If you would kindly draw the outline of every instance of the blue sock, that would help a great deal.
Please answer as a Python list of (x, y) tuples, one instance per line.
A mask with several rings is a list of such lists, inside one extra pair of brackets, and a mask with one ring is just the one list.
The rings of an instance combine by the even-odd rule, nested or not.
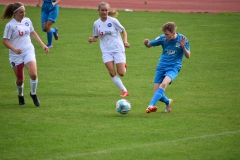
[(52, 32), (50, 31), (51, 32), (47, 32), (47, 35), (48, 45), (52, 45)]
[(160, 88), (155, 92), (155, 94), (153, 96), (151, 101), (149, 105), (152, 106), (154, 106), (162, 97), (164, 93), (164, 90)]
[(164, 93), (161, 98), (160, 97), (159, 101), (164, 102), (167, 106), (169, 104), (169, 100), (165, 95)]

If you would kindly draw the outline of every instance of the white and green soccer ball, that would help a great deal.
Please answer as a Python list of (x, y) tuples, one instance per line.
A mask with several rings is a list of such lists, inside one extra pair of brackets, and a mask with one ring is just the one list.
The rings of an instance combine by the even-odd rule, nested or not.
[(116, 109), (118, 113), (122, 114), (126, 114), (130, 111), (131, 107), (131, 105), (129, 101), (125, 99), (121, 99), (117, 101), (116, 104)]

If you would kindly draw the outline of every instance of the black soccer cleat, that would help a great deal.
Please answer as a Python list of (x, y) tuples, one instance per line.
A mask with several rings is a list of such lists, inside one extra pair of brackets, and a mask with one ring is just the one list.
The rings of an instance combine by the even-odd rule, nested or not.
[(19, 105), (24, 105), (25, 103), (24, 96), (22, 96), (18, 95)]
[(36, 107), (40, 106), (40, 102), (37, 97), (37, 95), (32, 95), (30, 91), (30, 95), (32, 99), (34, 104), (36, 105), (34, 106), (38, 106)]

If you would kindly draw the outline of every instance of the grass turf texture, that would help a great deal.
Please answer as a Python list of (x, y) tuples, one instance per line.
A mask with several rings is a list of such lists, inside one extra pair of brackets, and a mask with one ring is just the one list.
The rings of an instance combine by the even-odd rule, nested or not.
[[(210, 14), (200, 14), (192, 13), (186, 14), (161, 12), (157, 13), (147, 12), (127, 12), (119, 11), (118, 18), (127, 31), (130, 48), (126, 50), (128, 67), (127, 74), (122, 80), (130, 92), (130, 96), (126, 98), (131, 102), (132, 110), (126, 115), (119, 115), (115, 108), (116, 101), (120, 99), (120, 92), (112, 82), (102, 61), (99, 46), (99, 42), (91, 44), (87, 42), (88, 37), (92, 35), (93, 22), (98, 18), (98, 12), (94, 10), (61, 8), (59, 18), (55, 26), (59, 28), (59, 41), (53, 41), (54, 48), (50, 48), (50, 54), (46, 55), (38, 44), (33, 40), (36, 50), (38, 66), (39, 83), (37, 93), (42, 105), (38, 108), (34, 106), (29, 95), (29, 77), (25, 69), (25, 106), (18, 106), (17, 93), (14, 83), (15, 77), (8, 60), (8, 50), (1, 44), (0, 51), (2, 55), (0, 59), (1, 66), (0, 71), (1, 75), (0, 82), (0, 159), (69, 159), (100, 160), (113, 159), (117, 160), (124, 159), (128, 160), (137, 159), (166, 159), (170, 160), (181, 159), (218, 159), (238, 159), (240, 155), (239, 150), (240, 139), (239, 106), (240, 66), (239, 62), (240, 56), (240, 29), (240, 19), (239, 14), (232, 13)], [(160, 108), (157, 113), (146, 114), (145, 110), (153, 94), (153, 78), (157, 62), (161, 52), (161, 47), (148, 49), (142, 44), (145, 38), (153, 39), (161, 33), (160, 27), (167, 21), (175, 21), (178, 27), (177, 31), (188, 37), (191, 48), (191, 59), (183, 59), (183, 67), (179, 75), (169, 87), (166, 92), (167, 97), (174, 99), (173, 111), (169, 114), (164, 114), (164, 105), (160, 102), (156, 105)], [(26, 14), (33, 22), (35, 29), (45, 43), (47, 35), (40, 29), (40, 8), (26, 7)], [(0, 22), (0, 30), (3, 31), (5, 25), (8, 21)], [(5, 6), (0, 6), (1, 11)]]

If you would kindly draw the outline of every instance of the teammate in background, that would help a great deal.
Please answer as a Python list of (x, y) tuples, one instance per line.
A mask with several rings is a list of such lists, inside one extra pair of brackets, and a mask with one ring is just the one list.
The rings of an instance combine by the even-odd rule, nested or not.
[(156, 112), (158, 108), (154, 105), (159, 101), (164, 102), (166, 105), (165, 112), (167, 113), (171, 112), (171, 107), (173, 103), (173, 100), (166, 97), (164, 93), (167, 87), (177, 76), (182, 66), (182, 61), (184, 54), (186, 58), (190, 58), (190, 48), (188, 40), (185, 36), (181, 34), (176, 32), (177, 27), (174, 22), (169, 22), (165, 24), (164, 24), (162, 28), (162, 32), (165, 33), (150, 41), (147, 39), (144, 40), (144, 45), (149, 48), (153, 46), (157, 46), (161, 45), (163, 49), (162, 54), (159, 60), (159, 62), (156, 68), (156, 71), (154, 81), (154, 94), (151, 101), (148, 106), (146, 110), (146, 113)]
[[(48, 45), (47, 43), (48, 48), (52, 48), (53, 47), (52, 40), (52, 36), (54, 36), (55, 40), (58, 40), (58, 28), (52, 28), (53, 23), (55, 23), (58, 17), (59, 12), (59, 8), (58, 3), (62, 0), (43, 0), (43, 2), (41, 12), (41, 18), (42, 30), (45, 32), (47, 32), (47, 37)], [(39, 2), (35, 5), (39, 7), (40, 5), (40, 0), (37, 1)]]
[(30, 79), (30, 86), (31, 90), (30, 95), (33, 101), (36, 106), (40, 106), (40, 102), (37, 97), (36, 93), (38, 81), (37, 70), (36, 62), (35, 49), (31, 41), (30, 36), (36, 40), (42, 47), (46, 53), (50, 52), (48, 48), (42, 41), (38, 35), (34, 30), (34, 28), (30, 19), (25, 17), (25, 8), (22, 2), (18, 2), (16, 3), (10, 4), (6, 7), (4, 12), (1, 18), (2, 20), (9, 19), (13, 16), (13, 18), (6, 24), (3, 37), (3, 43), (9, 50), (9, 57), (10, 63), (16, 76), (16, 85), (18, 93), (19, 105), (24, 105), (25, 103), (23, 94), (24, 84), (24, 66), (27, 68)]
[[(116, 71), (114, 65), (115, 64), (116, 64), (117, 72), (119, 76), (124, 76), (126, 72), (126, 61), (125, 48), (123, 47), (130, 47), (130, 45), (127, 40), (127, 33), (125, 29), (116, 18), (118, 13), (114, 10), (111, 10), (109, 4), (105, 2), (101, 2), (98, 7), (98, 10), (100, 18), (94, 22), (93, 31), (93, 37), (89, 37), (88, 41), (89, 43), (96, 42), (100, 36), (100, 46), (102, 53), (102, 58), (109, 73), (112, 79), (112, 80), (116, 85), (122, 92), (120, 96), (124, 97), (128, 96), (129, 93), (126, 88), (123, 84), (121, 79), (116, 75)], [(123, 36), (123, 41), (120, 33), (121, 32)]]

